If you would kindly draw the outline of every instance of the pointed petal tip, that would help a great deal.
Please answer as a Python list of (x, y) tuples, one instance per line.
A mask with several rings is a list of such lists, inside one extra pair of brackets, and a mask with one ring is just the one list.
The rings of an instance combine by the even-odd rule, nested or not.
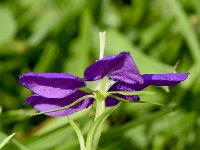
[(176, 73), (172, 75), (176, 76), (174, 77), (178, 77), (177, 80), (178, 81), (183, 81), (187, 79), (190, 73)]
[(189, 73), (169, 73), (167, 74), (143, 74), (144, 83), (142, 84), (134, 83), (136, 84), (128, 84), (121, 82), (116, 83), (111, 89), (111, 91), (115, 91), (119, 90), (124, 91), (134, 91), (134, 90), (138, 91), (143, 89), (149, 86), (173, 86), (187, 79), (189, 75)]
[(26, 105), (31, 104), (26, 100), (25, 99), (24, 105)]
[(26, 74), (23, 74), (19, 76), (18, 81), (22, 86), (23, 84), (23, 79), (25, 75)]
[(186, 80), (189, 76), (190, 73), (184, 73), (185, 75), (183, 76), (185, 76), (184, 80)]

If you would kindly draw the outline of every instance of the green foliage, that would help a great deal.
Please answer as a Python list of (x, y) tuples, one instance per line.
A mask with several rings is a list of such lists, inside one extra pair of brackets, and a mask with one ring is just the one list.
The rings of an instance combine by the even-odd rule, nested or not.
[[(122, 103), (108, 118), (105, 123), (103, 134), (100, 140), (99, 149), (105, 150), (142, 149), (153, 149), (157, 150), (168, 149), (180, 150), (183, 149), (200, 149), (200, 103), (199, 99), (200, 95), (200, 45), (199, 41), (200, 35), (200, 5), (199, 0), (162, 0), (115, 0), (90, 1), (84, 0), (2, 0), (0, 3), (0, 143), (13, 133), (17, 134), (1, 149), (6, 150), (67, 150), (75, 150), (79, 149), (78, 140), (69, 124), (66, 124), (67, 117), (59, 118), (52, 118), (41, 115), (32, 117), (27, 114), (34, 114), (32, 107), (23, 105), (24, 101), (32, 93), (20, 86), (17, 80), (19, 75), (28, 71), (43, 72), (67, 72), (79, 76), (83, 76), (84, 69), (91, 63), (98, 59), (99, 47), (98, 31), (107, 31), (106, 42), (105, 55), (113, 55), (123, 51), (129, 51), (142, 73), (190, 72), (188, 80), (175, 87), (170, 87), (168, 94), (164, 88), (149, 88), (146, 90), (156, 92), (152, 95), (142, 95), (141, 100), (145, 102), (163, 103), (168, 109), (159, 106), (146, 103)], [(91, 108), (70, 116), (79, 126), (85, 136), (91, 124), (93, 113)]]
[(68, 121), (73, 128), (76, 133), (77, 136), (79, 141), (80, 147), (81, 150), (86, 150), (85, 146), (85, 142), (84, 138), (80, 129), (74, 121), (69, 118), (71, 117), (68, 117)]
[(0, 149), (2, 149), (12, 138), (15, 134), (14, 132), (13, 134), (12, 134), (3, 140), (0, 144)]
[(100, 132), (102, 131), (98, 131), (102, 129), (102, 126), (106, 118), (110, 115), (113, 110), (114, 109), (109, 109), (105, 111), (99, 116), (98, 117), (95, 121), (94, 121), (89, 129), (89, 130), (86, 141), (86, 149), (88, 150), (92, 150), (97, 148), (97, 144), (99, 140), (97, 136), (96, 138), (95, 135), (99, 135), (95, 133)]

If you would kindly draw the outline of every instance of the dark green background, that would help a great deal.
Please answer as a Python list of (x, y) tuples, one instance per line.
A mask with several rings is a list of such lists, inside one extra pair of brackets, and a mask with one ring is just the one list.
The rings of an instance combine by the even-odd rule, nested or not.
[[(200, 112), (200, 44), (199, 40), (200, 36), (200, 4), (199, 0), (82, 0), (1, 0), (0, 3), (0, 142), (7, 136), (15, 132), (16, 134), (9, 144), (4, 147), (5, 150), (74, 150), (79, 149), (78, 141), (74, 131), (69, 125), (66, 117), (57, 118), (53, 118), (42, 115), (33, 117), (27, 115), (34, 112), (31, 106), (24, 106), (23, 103), (27, 97), (31, 95), (31, 92), (20, 86), (17, 80), (20, 74), (31, 71), (38, 72), (67, 72), (78, 76), (82, 76), (85, 68), (91, 63), (98, 59), (99, 47), (98, 31), (107, 31), (106, 44), (106, 50), (105, 55), (115, 55), (122, 51), (129, 51), (133, 57), (141, 73), (152, 73), (189, 72), (189, 78), (184, 82), (174, 87), (166, 88), (153, 87), (148, 90), (157, 92), (154, 95), (142, 96), (142, 100), (163, 103), (167, 107), (161, 107), (149, 104), (145, 104), (123, 103), (109, 118), (106, 122), (104, 128), (105, 129), (101, 138), (99, 149), (106, 150), (130, 150), (134, 149), (143, 150), (147, 149), (162, 150), (200, 149)], [(91, 109), (80, 112), (71, 116), (86, 135), (89, 126), (92, 120), (93, 113)]]

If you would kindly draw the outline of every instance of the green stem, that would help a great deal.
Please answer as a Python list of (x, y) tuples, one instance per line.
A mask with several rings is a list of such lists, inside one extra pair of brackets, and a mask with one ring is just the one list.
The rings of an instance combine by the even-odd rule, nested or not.
[[(96, 99), (97, 104), (96, 105), (95, 119), (94, 122), (105, 110), (105, 99), (99, 98), (100, 99)], [(95, 136), (93, 140), (93, 149), (96, 150), (97, 146), (99, 142), (102, 131), (103, 126), (103, 122), (102, 121), (100, 125), (99, 123), (98, 129), (96, 131)]]
[(113, 109), (108, 109), (102, 113), (92, 124), (88, 133), (86, 141), (86, 149), (89, 150), (96, 150), (98, 143), (99, 138), (97, 138), (97, 134), (98, 136), (97, 132), (99, 131), (99, 126), (103, 125), (102, 124), (108, 116), (112, 113)]
[(96, 99), (96, 107), (95, 116), (95, 120), (104, 112), (105, 108), (105, 100), (103, 99)]
[[(94, 121), (92, 125), (91, 126), (90, 130), (91, 130), (90, 134), (93, 135), (93, 139), (92, 137), (91, 140), (87, 140), (86, 145), (86, 147), (90, 147), (86, 150), (96, 150), (97, 146), (98, 145), (102, 130), (103, 126), (103, 124), (104, 120), (103, 120), (99, 122), (98, 121), (101, 117), (101, 116), (105, 111), (105, 95), (102, 95), (102, 93), (106, 93), (107, 91), (106, 87), (107, 80), (106, 80), (107, 78), (104, 79), (103, 78), (99, 84), (98, 84), (96, 88), (98, 89), (99, 93), (96, 93), (95, 96), (96, 107)], [(99, 33), (100, 45), (100, 50), (99, 59), (102, 59), (104, 55), (105, 41), (105, 32), (101, 32)], [(97, 122), (98, 124), (99, 125), (95, 127), (98, 127), (94, 130), (92, 130), (92, 128)], [(90, 139), (89, 132), (88, 134), (88, 139)]]

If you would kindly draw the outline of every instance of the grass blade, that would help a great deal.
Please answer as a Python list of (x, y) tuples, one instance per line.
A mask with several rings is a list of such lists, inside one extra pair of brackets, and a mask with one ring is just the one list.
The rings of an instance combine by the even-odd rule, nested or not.
[(84, 138), (80, 129), (74, 121), (68, 117), (68, 120), (70, 124), (73, 128), (75, 131), (77, 135), (79, 140), (80, 148), (82, 150), (86, 150), (85, 146), (85, 142)]
[(1, 149), (12, 139), (15, 134), (14, 132), (13, 134), (12, 134), (5, 139), (0, 143), (0, 149)]

